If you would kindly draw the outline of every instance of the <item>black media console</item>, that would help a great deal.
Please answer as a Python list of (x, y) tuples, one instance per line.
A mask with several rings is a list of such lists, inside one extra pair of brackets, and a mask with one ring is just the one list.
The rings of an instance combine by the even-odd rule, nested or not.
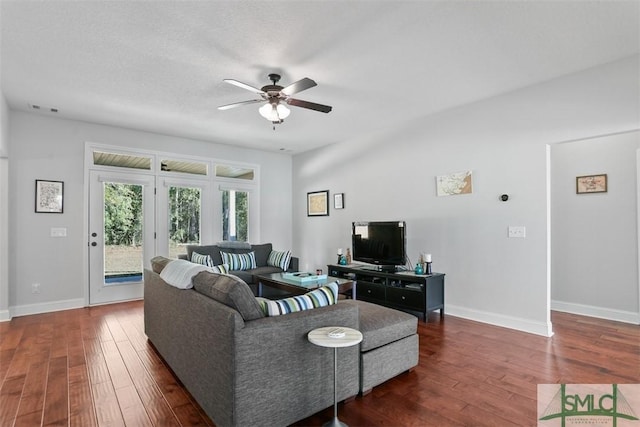
[(428, 275), (417, 275), (412, 272), (388, 272), (378, 271), (373, 267), (353, 265), (327, 265), (329, 276), (348, 278), (356, 281), (356, 299), (367, 301), (407, 311), (420, 312), (427, 323), (428, 312), (440, 309), (440, 317), (444, 316), (444, 273), (435, 273)]

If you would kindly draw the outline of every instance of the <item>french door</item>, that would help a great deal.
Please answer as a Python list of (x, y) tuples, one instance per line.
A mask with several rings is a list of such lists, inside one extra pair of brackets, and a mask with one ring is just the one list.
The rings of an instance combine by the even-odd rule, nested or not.
[(144, 268), (150, 265), (150, 259), (155, 255), (154, 212), (154, 199), (155, 177), (151, 175), (126, 173), (126, 174), (103, 171), (90, 171), (89, 201), (89, 301), (91, 305), (138, 299), (143, 298), (143, 280)]

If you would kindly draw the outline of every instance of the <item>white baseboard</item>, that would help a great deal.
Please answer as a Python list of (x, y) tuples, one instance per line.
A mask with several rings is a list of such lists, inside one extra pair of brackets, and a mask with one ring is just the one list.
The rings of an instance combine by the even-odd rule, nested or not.
[(10, 307), (10, 311), (11, 317), (45, 313), (58, 311), (72, 309), (81, 308), (85, 306), (84, 299), (73, 299), (69, 300), (65, 300), (43, 303)]
[(552, 300), (551, 305), (551, 310), (599, 318), (633, 324), (640, 325), (640, 313), (637, 313), (625, 311), (585, 305)]
[(11, 318), (9, 310), (0, 310), (0, 322), (8, 321), (12, 319)]
[(446, 305), (445, 316), (450, 313), (450, 315), (493, 325), (517, 330), (547, 337), (553, 336), (552, 328), (550, 323), (540, 322), (533, 321), (529, 319), (520, 318), (482, 311), (467, 308), (449, 304)]

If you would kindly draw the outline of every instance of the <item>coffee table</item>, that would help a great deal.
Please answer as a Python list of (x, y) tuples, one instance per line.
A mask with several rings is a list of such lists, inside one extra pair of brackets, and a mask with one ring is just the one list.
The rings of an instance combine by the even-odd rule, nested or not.
[(356, 285), (355, 281), (343, 278), (329, 276), (325, 279), (310, 282), (300, 283), (284, 278), (282, 273), (272, 273), (268, 274), (255, 275), (255, 280), (258, 284), (258, 296), (263, 296), (263, 286), (267, 286), (273, 288), (280, 289), (296, 295), (301, 295), (318, 288), (330, 282), (338, 282), (338, 293), (344, 294), (351, 290), (352, 299), (356, 299)]

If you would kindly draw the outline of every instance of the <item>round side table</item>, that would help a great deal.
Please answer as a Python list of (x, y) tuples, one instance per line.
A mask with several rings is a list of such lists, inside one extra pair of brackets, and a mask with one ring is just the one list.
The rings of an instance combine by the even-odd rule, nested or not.
[[(314, 329), (308, 333), (308, 340), (315, 345), (334, 348), (334, 416), (333, 420), (324, 424), (323, 427), (339, 427), (349, 427), (345, 424), (338, 419), (337, 410), (337, 351), (338, 347), (347, 347), (355, 345), (361, 342), (363, 337), (361, 332), (351, 328), (334, 326), (332, 327), (325, 327)], [(339, 329), (344, 333), (337, 336), (330, 336), (330, 333), (334, 332)]]

